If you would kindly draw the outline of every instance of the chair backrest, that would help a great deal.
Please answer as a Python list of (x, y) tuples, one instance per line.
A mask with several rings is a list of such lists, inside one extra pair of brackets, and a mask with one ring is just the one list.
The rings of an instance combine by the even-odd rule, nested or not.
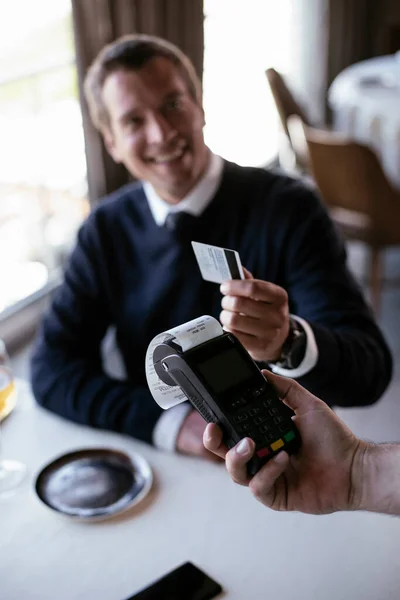
[(382, 244), (400, 243), (400, 192), (395, 191), (387, 179), (376, 155), (371, 149), (355, 142), (342, 134), (317, 129), (304, 125), (304, 131), (309, 151), (310, 165), (314, 178), (324, 200), (330, 208), (339, 208), (363, 214), (370, 218), (370, 241)]
[(279, 115), (284, 130), (290, 140), (290, 135), (287, 124), (288, 118), (292, 115), (298, 115), (304, 123), (309, 123), (303, 110), (297, 102), (286, 84), (282, 76), (273, 68), (266, 69), (266, 75)]
[(291, 145), (295, 155), (297, 164), (304, 173), (309, 173), (310, 169), (310, 161), (307, 141), (305, 136), (304, 127), (304, 123), (299, 115), (291, 114), (287, 120), (287, 127), (289, 134)]

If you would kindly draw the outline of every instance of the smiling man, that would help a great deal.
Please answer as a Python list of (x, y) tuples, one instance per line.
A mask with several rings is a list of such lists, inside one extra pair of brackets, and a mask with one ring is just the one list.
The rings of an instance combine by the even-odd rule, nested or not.
[(136, 178), (151, 183), (156, 193), (168, 204), (177, 204), (191, 191), (205, 171), (209, 160), (209, 152), (203, 141), (204, 114), (200, 104), (190, 95), (185, 82), (171, 61), (163, 57), (157, 57), (149, 61), (138, 71), (119, 70), (111, 73), (104, 82), (103, 91), (103, 101), (108, 114), (109, 126), (104, 131), (104, 137), (108, 151), (116, 162), (123, 163)]
[[(296, 180), (264, 169), (239, 167), (213, 154), (205, 145), (203, 135), (204, 118), (199, 81), (189, 60), (174, 46), (158, 38), (136, 34), (116, 41), (101, 52), (87, 74), (85, 90), (93, 123), (101, 131), (108, 151), (115, 161), (123, 164), (138, 182), (125, 186), (104, 200), (82, 226), (62, 284), (45, 319), (32, 360), (32, 386), (39, 404), (74, 421), (126, 433), (162, 448), (211, 457), (201, 442), (206, 422), (185, 403), (163, 413), (148, 391), (143, 363), (149, 341), (160, 332), (204, 314), (213, 315), (242, 342), (255, 360), (281, 375), (294, 377), (330, 405), (359, 406), (375, 402), (385, 390), (391, 375), (391, 356), (374, 319), (346, 266), (345, 250), (316, 194)], [(220, 287), (202, 280), (190, 245), (191, 240), (236, 249), (248, 270), (246, 280), (227, 281)], [(103, 367), (101, 345), (108, 328), (113, 325), (125, 372), (124, 380), (113, 378)]]

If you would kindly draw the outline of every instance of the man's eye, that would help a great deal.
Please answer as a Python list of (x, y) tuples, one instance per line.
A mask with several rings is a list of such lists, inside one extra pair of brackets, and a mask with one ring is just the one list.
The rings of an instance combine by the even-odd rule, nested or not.
[(127, 122), (127, 126), (132, 129), (137, 129), (140, 125), (142, 120), (138, 117), (131, 117)]
[(171, 111), (176, 111), (181, 109), (182, 107), (182, 102), (180, 98), (176, 98), (168, 101), (165, 106), (166, 110)]

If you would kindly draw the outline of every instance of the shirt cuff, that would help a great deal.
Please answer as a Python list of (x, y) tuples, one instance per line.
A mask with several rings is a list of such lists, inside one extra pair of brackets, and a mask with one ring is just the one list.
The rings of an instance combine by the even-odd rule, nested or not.
[(163, 412), (159, 418), (153, 430), (152, 438), (154, 446), (160, 449), (172, 452), (176, 450), (176, 440), (183, 423), (188, 414), (193, 410), (192, 406), (187, 402), (177, 405)]
[(313, 330), (307, 321), (295, 315), (289, 315), (302, 326), (306, 334), (306, 348), (303, 360), (302, 361), (299, 366), (293, 369), (287, 369), (271, 364), (270, 367), (273, 372), (279, 375), (292, 378), (298, 378), (306, 374), (314, 368), (318, 360), (319, 353)]

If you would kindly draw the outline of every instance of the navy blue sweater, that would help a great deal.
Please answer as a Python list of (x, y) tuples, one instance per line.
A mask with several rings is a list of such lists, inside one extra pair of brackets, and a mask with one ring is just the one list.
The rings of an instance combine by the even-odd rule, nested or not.
[[(272, 172), (225, 163), (222, 182), (212, 202), (197, 220), (195, 229), (186, 240), (176, 239), (170, 231), (155, 224), (141, 184), (128, 185), (107, 198), (89, 217), (80, 230), (76, 247), (66, 270), (64, 283), (57, 292), (41, 329), (32, 360), (32, 385), (37, 401), (46, 408), (77, 422), (123, 432), (150, 442), (152, 431), (161, 411), (146, 387), (144, 359), (148, 343), (158, 333), (204, 314), (219, 316), (221, 305), (220, 286), (202, 281), (190, 243), (190, 239), (238, 250), (245, 267), (257, 278), (274, 282), (288, 291), (291, 312), (306, 319), (313, 329), (319, 350), (319, 361), (312, 371), (298, 381), (331, 405), (352, 406), (371, 404), (378, 399), (388, 384), (391, 374), (391, 357), (383, 338), (345, 264), (345, 251), (322, 204), (312, 191), (296, 181)], [(109, 325), (115, 325), (119, 343), (129, 380), (121, 383), (106, 376), (101, 368), (100, 343)]]

